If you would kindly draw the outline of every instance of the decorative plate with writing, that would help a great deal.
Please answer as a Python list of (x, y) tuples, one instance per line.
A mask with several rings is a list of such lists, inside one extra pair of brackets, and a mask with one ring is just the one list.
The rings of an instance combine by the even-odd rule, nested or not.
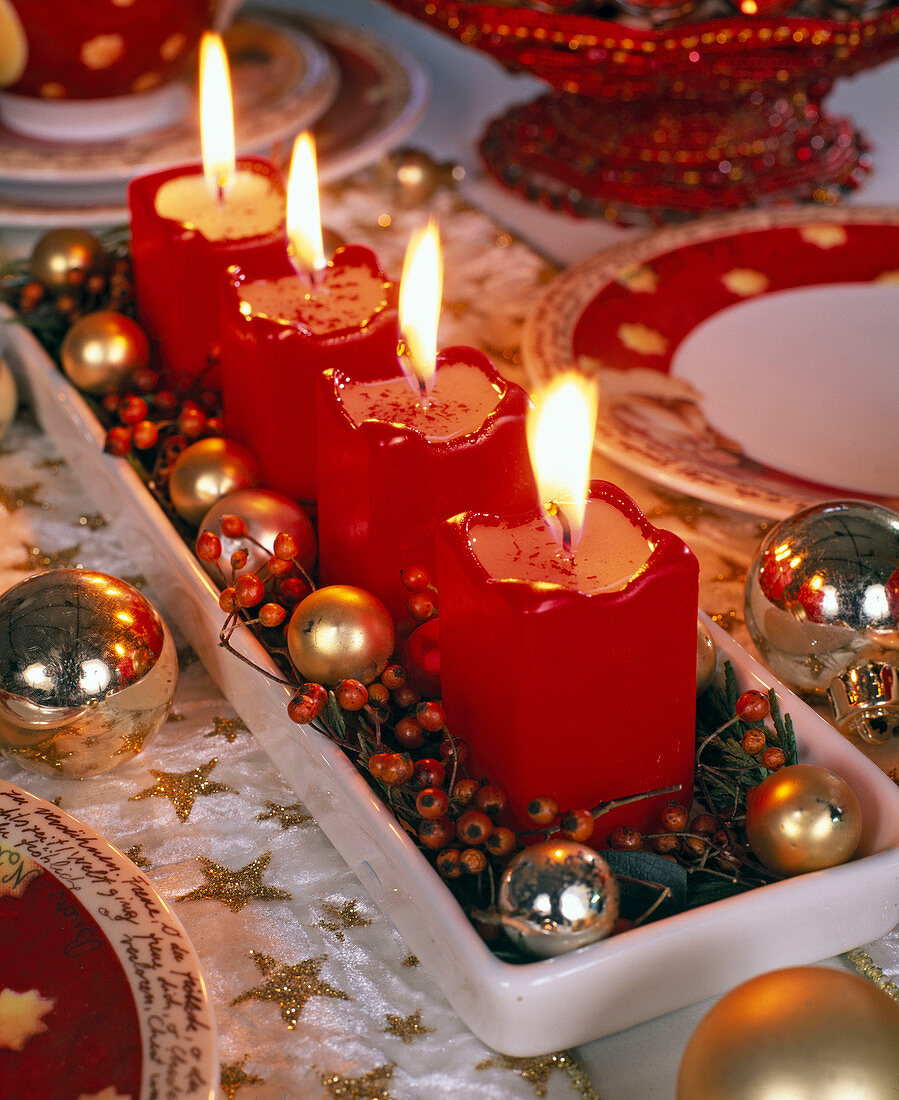
[(58, 808), (10, 784), (0, 781), (0, 1091), (9, 1100), (138, 1100), (163, 1097), (212, 1100), (219, 1078), (216, 1031), (197, 954), (177, 919), (133, 863), (92, 830)]
[(551, 284), (528, 319), (523, 338), (524, 365), (537, 386), (575, 366), (599, 379), (600, 403), (595, 446), (608, 457), (654, 481), (703, 499), (760, 515), (781, 518), (802, 507), (835, 497), (860, 497), (899, 507), (899, 472), (893, 443), (899, 410), (899, 387), (894, 362), (899, 330), (899, 208), (798, 208), (749, 211), (701, 220), (629, 240), (565, 271)]

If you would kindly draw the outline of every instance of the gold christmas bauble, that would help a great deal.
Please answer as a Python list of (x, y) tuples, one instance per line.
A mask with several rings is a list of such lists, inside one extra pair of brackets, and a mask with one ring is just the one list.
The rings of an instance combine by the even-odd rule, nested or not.
[(316, 590), (299, 603), (291, 618), (287, 635), (289, 654), (296, 668), (307, 680), (327, 685), (336, 685), (341, 679), (352, 678), (367, 684), (373, 681), (386, 666), (395, 646), (395, 629), (389, 613), (381, 601), (363, 589), (347, 585), (333, 585)]
[(789, 876), (838, 865), (851, 859), (861, 838), (862, 816), (858, 800), (847, 782), (823, 767), (815, 765), (793, 765), (772, 773), (756, 789), (749, 804), (745, 824), (748, 841), (755, 856), (768, 868), (776, 873)]
[(416, 207), (426, 202), (439, 186), (453, 187), (464, 179), (466, 170), (460, 165), (448, 162), (438, 163), (427, 153), (419, 149), (403, 148), (389, 153), (376, 167), (378, 181), (383, 187), (389, 189), (393, 203), (406, 208)]
[(85, 315), (73, 324), (63, 340), (60, 356), (64, 373), (77, 388), (92, 395), (101, 395), (116, 392), (125, 386), (136, 371), (145, 368), (149, 359), (149, 341), (144, 331), (133, 319), (114, 311), (104, 310)]
[(157, 611), (141, 593), (118, 578), (88, 569), (53, 570), (28, 578), (0, 596), (0, 745), (0, 751), (23, 767), (46, 775), (81, 778), (109, 771), (133, 759), (152, 740), (166, 718), (176, 688), (178, 667), (174, 641)]
[(702, 1019), (686, 1046), (678, 1075), (677, 1100), (860, 1100), (895, 1100), (899, 1086), (899, 1005), (861, 976), (826, 967), (796, 967), (774, 971), (742, 983), (718, 1001)]
[(697, 620), (697, 683), (696, 690), (697, 696), (702, 694), (710, 686), (715, 674), (717, 666), (717, 647), (706, 626), (701, 620)]
[(43, 235), (37, 242), (31, 255), (30, 266), (32, 276), (47, 288), (58, 289), (71, 285), (73, 274), (75, 279), (103, 271), (106, 265), (107, 257), (104, 247), (94, 235), (83, 229), (65, 227), (51, 230)]
[(11, 367), (4, 358), (0, 355), (0, 441), (4, 437), (15, 416), (18, 403), (18, 393)]
[(198, 526), (212, 506), (223, 497), (237, 490), (254, 487), (258, 483), (260, 474), (258, 461), (248, 449), (233, 441), (219, 437), (210, 437), (198, 441), (185, 448), (174, 462), (169, 477), (169, 495), (173, 507), (181, 517), (194, 526)]

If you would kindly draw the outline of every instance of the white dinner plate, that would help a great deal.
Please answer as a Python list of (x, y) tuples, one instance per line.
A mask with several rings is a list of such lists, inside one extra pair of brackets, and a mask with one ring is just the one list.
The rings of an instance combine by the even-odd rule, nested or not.
[(899, 389), (894, 350), (899, 342), (899, 208), (801, 208), (753, 211), (698, 221), (623, 243), (569, 269), (553, 281), (527, 320), (523, 342), (524, 365), (536, 387), (574, 366), (599, 379), (601, 401), (595, 446), (610, 458), (648, 478), (697, 497), (761, 515), (780, 519), (807, 505), (838, 497), (860, 497), (899, 507), (899, 463), (896, 459)]
[(107, 1095), (140, 1100), (169, 1097), (173, 1100), (212, 1100), (217, 1094), (219, 1073), (217, 1033), (198, 956), (179, 921), (136, 865), (94, 831), (54, 805), (0, 779), (0, 927), (3, 933), (0, 955), (0, 1032), (8, 1042), (0, 1044), (0, 1095), (38, 1100), (59, 1096), (62, 1081), (72, 1096)]

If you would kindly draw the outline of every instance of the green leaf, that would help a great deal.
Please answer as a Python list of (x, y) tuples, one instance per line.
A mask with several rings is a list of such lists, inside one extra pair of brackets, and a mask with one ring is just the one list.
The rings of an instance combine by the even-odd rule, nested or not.
[(687, 891), (687, 900), (685, 908), (691, 909), (753, 889), (756, 885), (743, 882), (734, 882), (726, 877), (722, 877), (699, 870), (690, 873)]
[(343, 740), (346, 734), (346, 723), (342, 711), (337, 703), (334, 691), (328, 691), (328, 700), (323, 712), (323, 717), (329, 728), (333, 730), (337, 737)]
[[(644, 883), (655, 883), (670, 888), (674, 905), (679, 909), (686, 904), (687, 874), (684, 868), (675, 862), (655, 853), (643, 851), (628, 852), (615, 850), (608, 850), (600, 853), (616, 876), (626, 876)], [(623, 892), (631, 884), (619, 883)]]

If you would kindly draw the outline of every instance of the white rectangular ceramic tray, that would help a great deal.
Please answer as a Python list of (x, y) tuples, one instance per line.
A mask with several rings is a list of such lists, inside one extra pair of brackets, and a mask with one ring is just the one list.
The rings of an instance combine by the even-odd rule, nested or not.
[[(30, 393), (39, 421), (74, 468), (151, 586), (162, 610), (187, 636), (219, 686), (380, 907), (386, 912), (466, 1024), (488, 1045), (513, 1056), (538, 1055), (584, 1043), (724, 991), (750, 976), (782, 966), (812, 963), (882, 936), (899, 922), (899, 789), (872, 763), (713, 624), (708, 624), (722, 655), (733, 663), (742, 687), (776, 687), (781, 708), (792, 715), (801, 760), (828, 766), (851, 783), (864, 809), (864, 830), (858, 857), (846, 865), (780, 882), (639, 928), (559, 957), (516, 966), (499, 960), (486, 948), (441, 880), (337, 746), (311, 728), (294, 726), (286, 716), (287, 690), (249, 669), (217, 645), (222, 618), (215, 588), (128, 463), (102, 453), (104, 432), (88, 405), (53, 365), (31, 335), (16, 325), (0, 324), (0, 346)], [(243, 650), (258, 663), (272, 667), (263, 649), (247, 636)]]

